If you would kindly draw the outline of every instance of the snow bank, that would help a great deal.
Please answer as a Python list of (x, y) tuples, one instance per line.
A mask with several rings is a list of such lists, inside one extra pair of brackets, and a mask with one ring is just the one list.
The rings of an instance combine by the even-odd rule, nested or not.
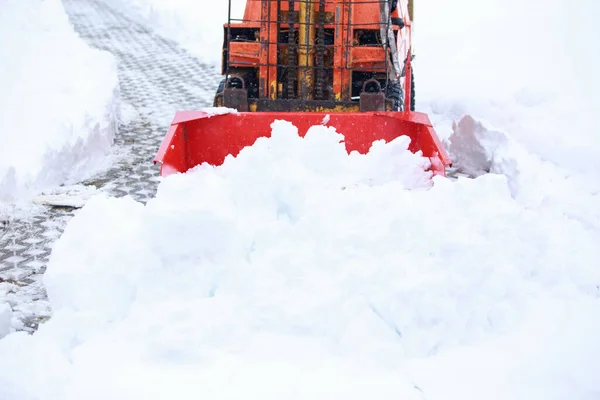
[(505, 177), (493, 174), (455, 182), (437, 178), (433, 187), (426, 183), (429, 176), (419, 171), (425, 160), (407, 151), (407, 139), (402, 137), (388, 144), (376, 143), (369, 155), (347, 154), (338, 134), (321, 125), (301, 140), (286, 122), (275, 124), (272, 139), (264, 138), (218, 167), (200, 166), (187, 174), (171, 175), (161, 183), (156, 198), (143, 205), (129, 198), (92, 198), (73, 219), (56, 245), (44, 279), (55, 315), (33, 336), (13, 334), (0, 341), (0, 379), (28, 389), (40, 399), (213, 398), (297, 398), (518, 399), (591, 399), (600, 389), (595, 372), (600, 368), (598, 286), (600, 282), (598, 235), (554, 210), (526, 209), (513, 199)]
[(521, 205), (530, 208), (558, 211), (571, 218), (600, 233), (600, 180), (581, 174), (575, 173), (567, 168), (558, 166), (542, 159), (537, 155), (528, 151), (524, 146), (503, 132), (496, 129), (484, 120), (476, 120), (470, 116), (465, 116), (454, 124), (449, 149), (454, 158), (454, 167), (472, 176), (478, 176), (487, 172), (505, 175), (512, 195)]
[(12, 310), (9, 304), (5, 303), (0, 303), (0, 340), (11, 332), (12, 323)]
[(449, 2), (433, 1), (424, 8), (416, 4), (417, 26), (415, 37), (417, 53), (416, 62), (417, 108), (429, 113), (440, 136), (444, 139), (455, 167), (474, 176), (489, 172), (505, 175), (514, 198), (524, 207), (561, 212), (590, 228), (600, 231), (600, 180), (596, 171), (600, 170), (600, 125), (597, 117), (600, 113), (600, 79), (596, 72), (600, 67), (600, 56), (587, 48), (588, 37), (598, 37), (598, 29), (592, 16), (600, 14), (600, 4), (587, 0), (582, 0), (575, 3), (535, 0), (524, 2), (513, 0), (491, 0), (484, 3), (467, 0)]
[(598, 181), (595, 173), (600, 167), (600, 129), (597, 116), (600, 112), (600, 78), (596, 72), (600, 67), (600, 56), (588, 47), (590, 38), (599, 36), (595, 18), (600, 12), (600, 4), (591, 0), (572, 2), (537, 0), (490, 0), (482, 3), (471, 0), (445, 1), (433, 0), (425, 4), (415, 4), (416, 26), (414, 37), (417, 54), (415, 62), (415, 75), (417, 95), (417, 108), (430, 113), (442, 138), (447, 139), (452, 133), (452, 123), (467, 115), (486, 120), (495, 129), (505, 132), (527, 150), (550, 162)]
[(18, 201), (29, 198), (43, 190), (84, 178), (104, 165), (116, 130), (118, 86), (115, 60), (110, 54), (90, 48), (74, 31), (59, 0), (3, 0), (0, 21), (0, 86), (3, 92), (0, 101), (0, 119), (4, 123), (0, 132), (0, 201)]

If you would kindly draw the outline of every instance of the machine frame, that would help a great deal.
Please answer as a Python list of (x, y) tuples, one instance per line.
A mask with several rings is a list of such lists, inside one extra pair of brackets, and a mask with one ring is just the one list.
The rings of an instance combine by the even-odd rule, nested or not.
[(253, 112), (260, 111), (341, 112), (414, 110), (414, 85), (411, 61), (412, 0), (247, 0), (243, 18), (237, 19), (231, 17), (231, 0), (229, 0), (228, 20), (223, 27), (222, 80), (217, 90), (213, 105)]

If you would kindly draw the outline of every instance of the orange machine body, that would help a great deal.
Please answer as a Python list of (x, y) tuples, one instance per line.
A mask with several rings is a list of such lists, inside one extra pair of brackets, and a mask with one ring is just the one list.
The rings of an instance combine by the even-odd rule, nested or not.
[[(271, 0), (247, 0), (243, 20), (234, 22), (229, 22), (224, 25), (224, 54), (221, 73), (226, 74), (228, 69), (244, 69), (250, 66), (258, 68), (260, 96), (272, 99), (280, 97), (277, 92), (277, 67), (286, 64), (278, 59), (288, 49), (288, 44), (277, 41), (278, 32), (288, 30), (290, 26), (288, 16), (290, 2)], [(372, 0), (326, 0), (324, 6), (326, 15), (324, 29), (333, 36), (332, 45), (328, 46), (329, 53), (333, 53), (333, 62), (326, 66), (333, 71), (333, 97), (339, 100), (350, 100), (352, 93), (351, 86), (352, 72), (378, 72), (382, 75), (387, 70), (385, 50), (378, 42), (360, 42), (360, 34), (366, 32), (379, 32), (381, 24), (380, 19), (380, 2)], [(403, 62), (410, 49), (412, 24), (408, 0), (400, 0), (395, 10), (390, 14), (394, 18), (401, 18), (404, 24), (402, 28), (391, 25), (397, 39), (398, 51)], [(236, 41), (234, 31), (231, 40), (227, 40), (227, 35), (233, 26), (235, 32), (246, 29), (254, 30), (260, 34)], [(299, 2), (295, 1), (295, 9), (299, 10)]]
[(272, 121), (286, 120), (297, 126), (302, 137), (312, 125), (320, 124), (324, 120), (344, 136), (347, 151), (366, 153), (375, 140), (390, 141), (405, 134), (412, 141), (409, 150), (421, 153), (431, 161), (433, 175), (445, 175), (445, 169), (451, 162), (427, 115), (414, 111), (414, 85), (412, 61), (413, 0), (247, 0), (242, 19), (229, 18), (223, 25), (222, 70), (223, 78), (214, 96), (213, 106), (227, 108), (235, 111), (213, 114), (201, 111), (182, 111), (177, 113), (155, 159), (161, 166), (161, 176), (184, 172), (202, 163), (220, 165), (228, 155), (236, 156), (244, 147), (252, 145), (260, 137), (270, 137)]

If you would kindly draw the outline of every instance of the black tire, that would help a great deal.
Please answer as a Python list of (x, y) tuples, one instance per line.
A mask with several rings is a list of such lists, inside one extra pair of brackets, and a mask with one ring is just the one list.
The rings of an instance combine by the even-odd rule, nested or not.
[(390, 13), (394, 12), (396, 10), (397, 6), (398, 0), (390, 0)]
[(226, 79), (224, 77), (220, 82), (216, 90), (215, 96), (213, 102), (213, 107), (217, 107), (217, 101), (216, 99), (217, 95), (218, 95), (224, 91), (224, 88)]
[[(399, 82), (393, 82), (388, 85), (386, 96), (394, 101), (394, 111), (404, 111), (404, 106), (403, 102), (404, 100), (404, 92)], [(410, 111), (415, 111), (415, 88), (414, 71), (411, 67), (411, 98)]]
[(394, 103), (393, 107), (393, 111), (402, 111), (403, 105), (404, 93), (401, 86), (399, 82), (390, 82), (387, 88), (386, 92), (386, 96), (390, 99), (392, 99)]

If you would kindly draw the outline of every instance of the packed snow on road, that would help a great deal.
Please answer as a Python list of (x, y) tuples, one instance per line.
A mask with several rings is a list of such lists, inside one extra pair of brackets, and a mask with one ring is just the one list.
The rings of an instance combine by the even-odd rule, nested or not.
[[(422, 172), (428, 160), (408, 151), (408, 139), (404, 135), (389, 143), (375, 142), (367, 155), (346, 154), (342, 134), (323, 122), (302, 139), (290, 122), (274, 121), (271, 134), (218, 167), (206, 165), (162, 179), (156, 196), (145, 205), (128, 198), (93, 197), (71, 221), (54, 248), (44, 280), (54, 315), (33, 335), (13, 331), (0, 341), (0, 398), (52, 400), (87, 399), (318, 398), (592, 400), (600, 397), (600, 268), (600, 181), (594, 173), (600, 154), (598, 125), (591, 116), (597, 104), (579, 79), (587, 73), (565, 75), (572, 85), (557, 85), (557, 79), (525, 79), (519, 73), (534, 75), (533, 65), (544, 65), (550, 49), (562, 56), (578, 48), (544, 41), (561, 35), (561, 4), (533, 1), (515, 17), (533, 33), (525, 42), (540, 41), (539, 53), (527, 52), (517, 32), (498, 36), (510, 23), (468, 0), (449, 3), (436, 1), (417, 19), (421, 74), (417, 78), (424, 95), (418, 105), (431, 115), (457, 166), (475, 178), (452, 180)], [(499, 50), (515, 49), (523, 69), (505, 70)], [(464, 45), (462, 57), (453, 58), (451, 45), (440, 41), (441, 33)], [(574, 71), (568, 57), (558, 57), (563, 62), (539, 73)], [(580, 34), (586, 33), (595, 2), (578, 19)], [(9, 315), (0, 305), (0, 330)], [(447, 82), (439, 74), (448, 67)]]

